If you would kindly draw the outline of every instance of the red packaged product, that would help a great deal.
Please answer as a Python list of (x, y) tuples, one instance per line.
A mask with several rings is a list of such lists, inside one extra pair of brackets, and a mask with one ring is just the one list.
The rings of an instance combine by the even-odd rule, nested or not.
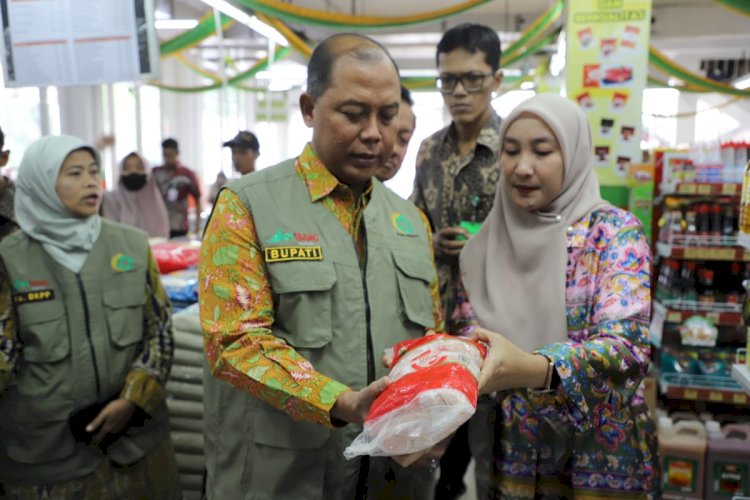
[(479, 371), (487, 350), (482, 344), (456, 336), (440, 334), (402, 342), (390, 348), (395, 356), (389, 374), (390, 384), (375, 400), (364, 423), (363, 430), (344, 452), (347, 460), (360, 455), (383, 456), (394, 456), (410, 454), (429, 449), (450, 435), (475, 413), (477, 401)]
[(175, 271), (197, 266), (200, 254), (200, 242), (184, 241), (186, 242), (162, 242), (151, 245), (151, 249), (155, 259), (162, 274), (166, 274)]

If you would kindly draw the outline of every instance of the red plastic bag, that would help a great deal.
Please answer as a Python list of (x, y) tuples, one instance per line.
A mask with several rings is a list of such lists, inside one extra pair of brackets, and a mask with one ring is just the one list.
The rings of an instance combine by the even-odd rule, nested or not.
[(151, 245), (152, 252), (162, 274), (197, 266), (200, 254), (200, 242), (194, 241), (174, 242), (170, 241), (168, 242), (156, 243)]
[(347, 460), (360, 455), (383, 456), (396, 456), (419, 452), (430, 448), (450, 435), (475, 413), (477, 403), (479, 371), (487, 349), (479, 343), (451, 335), (439, 334), (402, 342), (393, 347), (394, 360), (389, 375), (391, 383), (375, 400), (365, 421), (362, 433), (345, 449), (344, 454)]

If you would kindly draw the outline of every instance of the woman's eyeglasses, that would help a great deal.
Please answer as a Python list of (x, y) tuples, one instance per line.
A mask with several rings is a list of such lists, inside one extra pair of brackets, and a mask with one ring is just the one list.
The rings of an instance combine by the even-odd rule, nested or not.
[(484, 74), (478, 73), (465, 73), (459, 75), (447, 74), (439, 76), (436, 80), (437, 88), (444, 94), (452, 94), (457, 84), (460, 82), (466, 92), (471, 93), (479, 92), (483, 86), (485, 78), (493, 76), (495, 73), (488, 73)]

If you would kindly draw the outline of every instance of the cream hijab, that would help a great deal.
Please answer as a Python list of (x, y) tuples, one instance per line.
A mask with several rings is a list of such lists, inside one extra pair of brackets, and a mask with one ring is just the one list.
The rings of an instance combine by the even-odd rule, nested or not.
[(101, 220), (98, 214), (87, 217), (75, 217), (63, 205), (56, 191), (57, 178), (65, 158), (72, 152), (79, 149), (88, 149), (98, 161), (95, 149), (76, 137), (62, 135), (44, 137), (31, 144), (25, 153), (19, 167), (16, 183), (15, 210), (17, 221), (22, 231), (35, 240), (39, 241), (53, 259), (75, 273), (79, 272), (100, 233)]
[(584, 112), (570, 100), (553, 94), (539, 94), (522, 103), (504, 120), (500, 130), (501, 143), (511, 124), (523, 113), (530, 113), (538, 117), (550, 127), (560, 144), (565, 172), (561, 193), (544, 210), (532, 213), (522, 210), (511, 201), (504, 177), (500, 180), (493, 207), (479, 233), (468, 241), (461, 254), (460, 261), (463, 283), (481, 326), (503, 335), (519, 347), (530, 352), (549, 344), (567, 340), (565, 289), (567, 258), (566, 228), (605, 204), (600, 195), (598, 182), (593, 169), (593, 152), (591, 130)]

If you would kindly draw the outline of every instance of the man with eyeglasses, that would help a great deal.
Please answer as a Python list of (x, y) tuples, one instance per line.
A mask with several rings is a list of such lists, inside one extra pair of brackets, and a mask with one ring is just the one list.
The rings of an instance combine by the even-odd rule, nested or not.
[[(501, 120), (492, 107), (491, 102), (501, 83), (503, 75), (499, 67), (501, 48), (498, 34), (487, 26), (465, 23), (447, 30), (438, 45), (436, 58), (438, 73), (437, 84), (453, 122), (423, 141), (417, 157), (415, 182), (411, 200), (427, 215), (432, 227), (441, 294), (448, 332), (457, 329), (451, 317), (456, 305), (456, 288), (459, 275), (458, 256), (466, 241), (478, 228), (492, 207), (497, 184), (500, 177), (499, 156), (500, 143), (499, 130)], [(471, 456), (476, 458), (477, 498), (485, 498), (490, 485), (491, 461), (491, 402), (480, 402), (476, 416), (458, 431), (440, 464), (441, 476), (436, 488), (435, 499), (456, 499), (464, 489), (463, 476)], [(467, 446), (467, 440), (471, 445), (471, 455)]]

